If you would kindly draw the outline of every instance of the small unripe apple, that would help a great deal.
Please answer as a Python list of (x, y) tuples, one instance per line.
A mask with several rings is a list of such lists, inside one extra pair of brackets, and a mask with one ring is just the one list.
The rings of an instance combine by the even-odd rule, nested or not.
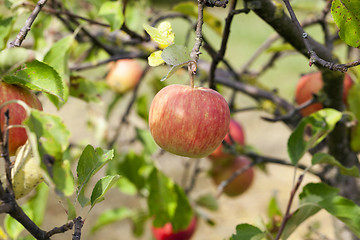
[(158, 92), (154, 98), (150, 107), (149, 118), (149, 125), (151, 133), (155, 141), (160, 147), (169, 152), (178, 155), (193, 158), (199, 158), (207, 156), (212, 152), (220, 145), (228, 130), (230, 118), (230, 113), (228, 105), (226, 101), (221, 94), (211, 89), (200, 87), (193, 87), (182, 85), (169, 85)]
[[(40, 110), (42, 110), (42, 106), (39, 100), (34, 93), (32, 93), (29, 89), (16, 85), (10, 84), (0, 81), (0, 105), (8, 101), (17, 99), (22, 101), (26, 103), (30, 107)], [(25, 111), (22, 106), (16, 103), (10, 103), (0, 110), (0, 124), (3, 130), (4, 123), (5, 119), (4, 114), (7, 109), (9, 109), (9, 125), (20, 125), (27, 116)], [(15, 155), (16, 151), (20, 146), (24, 145), (28, 137), (26, 133), (25, 129), (17, 127), (9, 129), (9, 152), (10, 156)]]
[(122, 59), (115, 62), (112, 66), (106, 77), (107, 84), (111, 87), (110, 88), (119, 93), (124, 93), (134, 88), (138, 83), (141, 77), (143, 71), (141, 66), (136, 60), (132, 59)]
[[(323, 87), (323, 83), (322, 76), (321, 72), (315, 72), (306, 74), (301, 77), (296, 87), (295, 98), (296, 103), (299, 105), (311, 99), (313, 94), (318, 93)], [(343, 99), (344, 103), (347, 103), (347, 95), (350, 88), (353, 85), (353, 81), (350, 76), (347, 72), (344, 76), (343, 87)], [(301, 110), (301, 113), (303, 116), (307, 116), (323, 108), (323, 105), (320, 103), (315, 103)]]
[[(252, 162), (249, 159), (243, 156), (235, 157), (231, 163), (227, 165), (214, 165), (210, 173), (213, 180), (216, 185), (219, 185), (223, 181), (228, 179), (238, 170), (246, 166)], [(254, 168), (250, 168), (238, 176), (232, 181), (224, 188), (224, 193), (229, 196), (232, 197), (238, 196), (248, 190), (252, 184), (254, 179)]]
[(27, 159), (19, 171), (17, 171), (15, 175), (12, 176), (12, 180), (14, 195), (15, 193), (15, 198), (18, 199), (25, 196), (29, 193), (40, 183), (44, 181), (43, 172), (40, 166), (40, 163), (33, 157), (29, 157), (31, 158)]
[(162, 227), (158, 228), (152, 227), (152, 232), (156, 240), (189, 240), (194, 233), (196, 229), (197, 223), (197, 219), (195, 216), (191, 221), (189, 225), (186, 229), (178, 231), (179, 232), (173, 232), (172, 226), (171, 223), (167, 223)]
[[(228, 132), (225, 137), (224, 140), (227, 144), (231, 145), (238, 144), (242, 146), (246, 145), (245, 144), (245, 140), (244, 131), (242, 125), (238, 122), (232, 119), (230, 121)], [(210, 158), (213, 162), (220, 161), (230, 158), (233, 158), (233, 155), (231, 153), (224, 151), (224, 147), (222, 143), (208, 156), (209, 160)]]

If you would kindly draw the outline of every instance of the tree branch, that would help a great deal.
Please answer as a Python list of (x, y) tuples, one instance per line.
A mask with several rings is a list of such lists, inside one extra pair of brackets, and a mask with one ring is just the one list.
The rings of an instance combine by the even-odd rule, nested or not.
[(40, 12), (43, 6), (46, 4), (47, 0), (39, 0), (37, 3), (37, 4), (29, 17), (26, 21), (24, 27), (22, 27), (15, 40), (10, 43), (10, 47), (20, 47), (22, 43), (26, 37), (27, 33), (31, 30), (31, 27), (36, 18)]

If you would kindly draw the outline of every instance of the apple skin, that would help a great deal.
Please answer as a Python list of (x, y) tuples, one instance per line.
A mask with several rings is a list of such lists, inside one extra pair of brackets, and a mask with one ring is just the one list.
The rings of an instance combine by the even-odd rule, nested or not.
[[(215, 184), (218, 185), (223, 181), (229, 179), (235, 171), (244, 167), (252, 162), (246, 157), (242, 156), (238, 156), (233, 159), (233, 161), (227, 165), (213, 165), (213, 169), (209, 172)], [(243, 193), (250, 188), (253, 182), (254, 178), (254, 169), (250, 168), (237, 177), (224, 188), (224, 193), (228, 196), (235, 197)]]
[(221, 94), (209, 88), (193, 87), (182, 85), (170, 85), (158, 91), (151, 104), (149, 114), (149, 123), (150, 131), (155, 141), (160, 147), (169, 152), (181, 156), (193, 158), (199, 158), (207, 156), (212, 152), (220, 145), (228, 130), (230, 119), (230, 111), (227, 103)]
[[(302, 76), (299, 81), (296, 87), (295, 98), (296, 103), (299, 105), (311, 99), (313, 94), (318, 93), (323, 87), (323, 82), (321, 72), (314, 72)], [(346, 73), (344, 77), (343, 86), (343, 100), (346, 105), (347, 102), (347, 95), (349, 90), (354, 83), (350, 76)], [(304, 116), (307, 116), (323, 108), (323, 105), (320, 103), (315, 103), (301, 110), (301, 114)]]
[(143, 71), (141, 66), (136, 60), (130, 59), (121, 59), (112, 64), (111, 68), (106, 77), (106, 81), (110, 88), (119, 93), (124, 93), (134, 88), (138, 83), (141, 77)]
[(158, 228), (152, 227), (152, 232), (156, 240), (189, 240), (194, 233), (196, 229), (197, 225), (197, 218), (195, 217), (194, 216), (189, 225), (185, 230), (181, 230), (177, 232), (173, 232), (171, 223), (167, 223), (162, 227)]
[[(30, 107), (34, 108), (38, 110), (42, 110), (42, 106), (41, 103), (34, 93), (27, 89), (17, 85), (10, 84), (0, 81), (0, 105), (8, 101), (16, 99), (20, 100), (26, 103)], [(22, 106), (16, 103), (12, 103), (7, 105), (2, 109), (0, 111), (0, 124), (3, 128), (5, 119), (4, 113), (8, 108), (10, 113), (9, 125), (21, 125), (23, 121), (27, 116), (25, 111)], [(18, 147), (24, 145), (28, 138), (27, 134), (25, 129), (21, 128), (13, 128), (9, 130), (9, 152), (10, 156), (14, 156)]]
[[(230, 121), (228, 132), (223, 140), (230, 145), (234, 144), (238, 144), (242, 146), (246, 145), (245, 144), (245, 136), (244, 131), (242, 125), (238, 122), (232, 119)], [(224, 152), (224, 148), (223, 144), (221, 144), (207, 157), (210, 159), (214, 162), (219, 161), (230, 158), (233, 158), (233, 155), (229, 153)], [(234, 142), (231, 141), (233, 140)]]

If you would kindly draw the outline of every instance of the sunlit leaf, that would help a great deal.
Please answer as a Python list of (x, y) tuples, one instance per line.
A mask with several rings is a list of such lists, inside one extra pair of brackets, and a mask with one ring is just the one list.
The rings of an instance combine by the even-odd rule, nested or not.
[(153, 67), (159, 66), (160, 65), (164, 63), (165, 62), (162, 58), (161, 56), (162, 52), (162, 50), (157, 50), (159, 51), (156, 51), (152, 53), (151, 54), (148, 58), (148, 64)]
[(13, 74), (4, 76), (4, 81), (11, 84), (17, 84), (26, 86), (26, 87), (36, 91), (41, 91), (49, 94), (54, 96), (58, 98), (63, 102), (65, 98), (64, 84), (61, 78), (55, 69), (45, 63), (35, 60), (34, 61), (26, 63), (22, 69), (17, 71)]
[(342, 40), (349, 45), (353, 47), (360, 47), (360, 0), (349, 0), (345, 1), (341, 0), (333, 0), (331, 8), (331, 13), (335, 22), (340, 30), (339, 35)]
[(91, 197), (91, 207), (93, 207), (97, 202), (101, 201), (101, 200), (105, 194), (117, 181), (120, 177), (120, 175), (109, 176), (109, 175), (102, 178), (96, 183), (94, 188), (93, 189)]
[(174, 43), (175, 36), (172, 30), (171, 24), (169, 22), (165, 21), (163, 22), (161, 22), (157, 28), (151, 26), (147, 24), (144, 24), (143, 26), (145, 30), (150, 36), (154, 41), (158, 43), (160, 48), (164, 48)]
[(288, 153), (290, 157), (291, 161), (295, 166), (298, 162), (308, 150), (314, 147), (319, 143), (332, 131), (336, 124), (342, 117), (342, 113), (333, 109), (323, 109), (312, 114), (307, 117), (303, 118), (291, 135), (288, 141)]

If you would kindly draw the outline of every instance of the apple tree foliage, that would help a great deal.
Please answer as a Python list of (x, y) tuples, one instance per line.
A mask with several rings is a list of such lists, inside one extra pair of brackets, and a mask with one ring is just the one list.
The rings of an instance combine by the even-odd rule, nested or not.
[[(183, 72), (196, 68), (195, 82), (218, 90), (227, 97), (232, 113), (237, 110), (233, 100), (237, 95), (245, 95), (255, 100), (255, 108), (271, 115), (263, 120), (283, 123), (293, 131), (288, 140), (288, 160), (280, 161), (261, 156), (261, 150), (247, 146), (236, 150), (236, 154), (249, 156), (258, 168), (266, 171), (266, 164), (278, 163), (303, 169), (290, 194), (287, 208), (278, 204), (276, 197), (270, 199), (267, 214), (269, 221), (259, 225), (235, 222), (233, 236), (223, 236), (229, 239), (288, 239), (300, 224), (322, 210), (343, 222), (355, 239), (360, 238), (359, 162), (356, 156), (360, 149), (360, 90), (358, 79), (360, 24), (360, 0), (305, 1), (239, 0), (220, 1), (212, 0), (184, 1), (135, 0), (81, 0), (77, 1), (49, 0), (30, 1), (22, 0), (2, 0), (0, 7), (0, 80), (28, 88), (37, 93), (43, 101), (53, 105), (59, 114), (38, 111), (25, 106), (28, 116), (24, 123), (33, 155), (39, 161), (45, 173), (45, 181), (21, 202), (21, 209), (15, 200), (7, 197), (12, 191), (3, 179), (0, 194), (0, 212), (4, 218), (0, 231), (0, 239), (48, 239), (55, 234), (62, 234), (74, 227), (74, 237), (79, 236), (85, 218), (92, 217), (91, 213), (98, 203), (107, 200), (107, 192), (111, 189), (142, 201), (141, 208), (126, 206), (119, 198), (117, 207), (104, 210), (97, 219), (86, 237), (109, 225), (126, 219), (131, 222), (134, 236), (141, 237), (146, 231), (147, 222), (159, 228), (170, 221), (175, 231), (186, 228), (195, 214), (211, 225), (218, 223), (198, 209), (215, 211), (219, 208), (215, 194), (207, 193), (193, 198), (190, 194), (196, 182), (199, 169), (196, 164), (194, 172), (188, 167), (183, 168), (184, 176), (190, 177), (190, 185), (181, 183), (165, 172), (156, 159), (167, 153), (160, 150), (153, 140), (147, 127), (149, 106), (152, 98), (162, 87), (189, 76)], [(305, 56), (303, 63), (322, 72), (324, 80), (323, 101), (325, 108), (304, 118), (300, 114), (301, 106), (297, 106), (263, 85), (257, 79), (288, 53)], [(249, 27), (241, 24), (230, 29), (236, 16), (250, 12), (263, 20), (263, 27), (270, 26), (277, 35), (264, 44), (240, 72), (235, 69), (235, 63), (227, 61), (226, 54), (234, 48), (229, 41), (238, 28)], [(108, 63), (127, 58), (137, 59), (143, 63), (144, 71), (142, 79), (132, 92), (117, 94), (104, 82)], [(88, 105), (101, 104), (104, 111), (100, 114), (85, 114), (86, 109), (80, 109), (94, 135), (92, 140), (73, 142), (71, 132), (62, 119), (68, 106), (76, 107), (72, 99), (79, 99)], [(68, 215), (61, 225), (45, 230), (41, 230), (49, 199), (56, 195)], [(296, 23), (296, 15), (303, 16), (303, 28), (320, 23), (323, 41), (315, 40)], [(347, 71), (353, 76), (354, 84), (349, 93), (346, 107), (341, 100), (343, 71)], [(264, 54), (265, 47), (270, 59), (259, 72), (249, 67), (259, 55)], [(304, 174), (315, 174), (322, 181), (301, 186)], [(221, 43), (219, 50), (211, 44), (206, 34), (219, 38)], [(302, 161), (306, 153), (312, 154), (311, 164), (304, 167)], [(183, 19), (181, 25), (171, 25), (171, 19)], [(346, 48), (347, 57), (339, 57), (337, 51)], [(129, 137), (124, 136), (125, 128), (133, 130)], [(118, 106), (124, 106), (125, 110), (119, 117)], [(326, 173), (330, 168), (336, 175), (329, 177)], [(298, 198), (299, 205), (292, 208), (294, 198)], [(273, 45), (276, 39), (282, 39), (282, 44)], [(3, 151), (1, 164), (7, 161)], [(313, 169), (317, 165), (325, 169), (321, 171)], [(1, 125), (3, 137), (7, 133)], [(131, 114), (137, 119), (133, 124)], [(113, 127), (114, 118), (118, 119)]]

